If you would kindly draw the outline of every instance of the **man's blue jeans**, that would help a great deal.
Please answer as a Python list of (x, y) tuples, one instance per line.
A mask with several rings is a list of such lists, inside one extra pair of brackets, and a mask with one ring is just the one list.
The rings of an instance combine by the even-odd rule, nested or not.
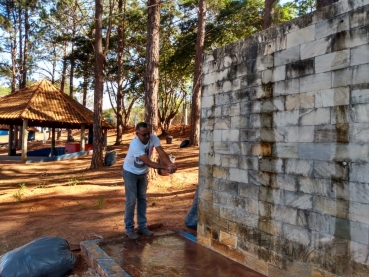
[(123, 176), (125, 188), (126, 201), (126, 205), (124, 219), (126, 232), (134, 232), (134, 214), (136, 202), (137, 200), (137, 215), (138, 229), (141, 230), (145, 229), (147, 221), (146, 214), (147, 203), (146, 196), (146, 192), (148, 183), (147, 174), (137, 175), (123, 169)]

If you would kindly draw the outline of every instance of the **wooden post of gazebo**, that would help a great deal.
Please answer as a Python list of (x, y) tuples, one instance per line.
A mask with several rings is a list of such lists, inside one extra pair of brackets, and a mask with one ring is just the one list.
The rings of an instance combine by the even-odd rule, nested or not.
[(27, 149), (28, 133), (27, 129), (28, 125), (28, 119), (23, 119), (22, 136), (22, 151), (21, 162), (24, 163), (26, 162), (27, 158)]
[(8, 140), (8, 156), (11, 156), (12, 154), (13, 138), (14, 137), (13, 130), (13, 125), (9, 125), (9, 130), (8, 135), (9, 133)]
[(85, 125), (81, 125), (81, 131), (80, 146), (80, 151), (85, 151)]
[(51, 157), (55, 156), (55, 129), (53, 126), (51, 129), (52, 134), (51, 139), (52, 139), (51, 144)]

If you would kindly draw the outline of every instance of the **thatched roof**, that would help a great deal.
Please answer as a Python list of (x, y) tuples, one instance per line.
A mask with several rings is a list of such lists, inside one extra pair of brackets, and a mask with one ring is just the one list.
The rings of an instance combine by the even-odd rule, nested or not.
[[(0, 98), (0, 124), (17, 125), (22, 125), (23, 119), (28, 119), (28, 126), (54, 127), (57, 128), (80, 128), (83, 123), (86, 128), (93, 126), (94, 117), (93, 112), (54, 86), (48, 80), (43, 80), (18, 91)], [(113, 125), (103, 119), (102, 124), (102, 128), (107, 129), (115, 129)]]

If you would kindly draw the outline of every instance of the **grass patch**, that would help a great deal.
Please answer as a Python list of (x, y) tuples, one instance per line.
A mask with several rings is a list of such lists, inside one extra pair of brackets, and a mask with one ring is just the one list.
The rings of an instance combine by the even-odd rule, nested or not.
[(104, 196), (100, 196), (98, 200), (97, 208), (99, 209), (103, 209), (105, 200), (106, 197)]
[(43, 182), (41, 183), (36, 187), (42, 189), (47, 188), (47, 186), (46, 182)]
[(21, 189), (19, 190), (14, 194), (13, 193), (13, 198), (15, 199), (18, 204), (20, 204), (22, 201), (22, 195), (23, 195), (21, 191)]
[(80, 180), (77, 178), (75, 177), (68, 180), (68, 186), (75, 186), (79, 184)]

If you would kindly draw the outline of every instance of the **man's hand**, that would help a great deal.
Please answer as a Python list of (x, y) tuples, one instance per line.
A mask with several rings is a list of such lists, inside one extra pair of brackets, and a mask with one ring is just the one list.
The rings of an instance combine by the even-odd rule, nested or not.
[(170, 165), (169, 163), (166, 170), (169, 174), (174, 173), (175, 173), (177, 169), (177, 167), (174, 163), (170, 163)]

